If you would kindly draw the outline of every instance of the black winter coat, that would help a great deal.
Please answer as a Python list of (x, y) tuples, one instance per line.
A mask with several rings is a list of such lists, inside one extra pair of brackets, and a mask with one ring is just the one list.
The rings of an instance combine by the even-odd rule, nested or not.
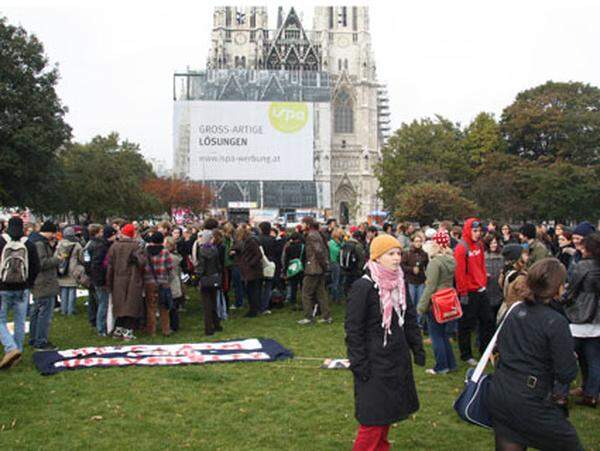
[(567, 320), (548, 306), (540, 303), (534, 305), (522, 303), (512, 310), (498, 336), (499, 363), (491, 381), (485, 401), (492, 418), (495, 431), (510, 441), (545, 450), (579, 450), (579, 441), (575, 430), (565, 417), (564, 413), (551, 399), (555, 380), (562, 384), (569, 384), (577, 376), (577, 365), (574, 353), (574, 345)]
[(92, 284), (96, 287), (104, 287), (106, 284), (106, 279), (107, 267), (102, 266), (111, 244), (109, 241), (102, 238), (94, 238), (93, 241), (94, 242), (91, 253), (90, 276)]
[(400, 328), (397, 315), (393, 312), (391, 334), (387, 338), (387, 346), (383, 346), (384, 330), (381, 326), (382, 318), (378, 291), (373, 282), (363, 277), (359, 279), (353, 284), (348, 300), (345, 324), (347, 351), (354, 377), (355, 415), (361, 425), (388, 425), (407, 418), (411, 414), (419, 409), (419, 404), (412, 369), (410, 349), (415, 356), (415, 360), (424, 365), (425, 355), (422, 344), (422, 338), (416, 320), (416, 311), (406, 289), (407, 303), (404, 326)]

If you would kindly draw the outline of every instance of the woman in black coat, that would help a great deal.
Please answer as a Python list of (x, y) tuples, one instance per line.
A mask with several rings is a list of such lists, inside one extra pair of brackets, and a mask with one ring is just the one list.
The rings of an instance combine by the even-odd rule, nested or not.
[(574, 350), (574, 345), (567, 320), (548, 305), (551, 300), (560, 296), (564, 290), (567, 269), (555, 258), (545, 258), (535, 263), (530, 269), (527, 276), (527, 286), (531, 293), (526, 301), (514, 307), (504, 324), (498, 336), (499, 363), (490, 384), (486, 404), (492, 417), (497, 451), (524, 451), (529, 446), (547, 451), (583, 450), (575, 429), (568, 421), (563, 410), (552, 401), (552, 390), (555, 380), (562, 384), (569, 384), (577, 376), (577, 366)]
[(412, 350), (416, 365), (425, 366), (425, 356), (420, 333), (416, 320), (416, 311), (413, 303), (409, 300), (400, 265), (401, 255), (401, 243), (390, 235), (381, 235), (372, 241), (367, 276), (359, 279), (353, 284), (348, 301), (345, 325), (348, 356), (354, 377), (355, 414), (360, 426), (353, 450), (388, 449), (387, 433), (391, 424), (405, 419), (420, 408), (412, 371), (410, 352)]

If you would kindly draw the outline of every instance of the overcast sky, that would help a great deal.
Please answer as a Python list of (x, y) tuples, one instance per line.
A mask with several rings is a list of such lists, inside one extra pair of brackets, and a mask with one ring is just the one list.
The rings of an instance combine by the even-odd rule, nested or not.
[[(535, 1), (517, 0), (490, 1), (442, 0), (394, 2), (370, 2), (372, 45), (377, 62), (379, 80), (388, 84), (393, 128), (414, 119), (440, 114), (466, 125), (479, 111), (490, 111), (499, 116), (503, 108), (512, 102), (518, 92), (548, 81), (580, 81), (600, 86), (600, 2), (592, 0)], [(122, 137), (140, 143), (145, 156), (163, 159), (170, 168), (172, 157), (172, 75), (175, 70), (204, 68), (209, 45), (213, 7), (227, 2), (166, 0), (159, 2), (93, 0), (79, 1), (55, 0), (0, 0), (0, 14), (6, 16), (11, 24), (20, 24), (41, 39), (51, 61), (59, 64), (61, 78), (57, 92), (70, 111), (67, 117), (77, 141), (86, 141), (95, 135), (117, 130)], [(295, 4), (268, 1), (231, 3), (235, 5), (268, 5), (271, 28), (275, 25), (277, 5), (294, 6), (303, 14), (305, 28), (312, 28), (313, 5), (348, 4), (352, 3), (303, 1)]]

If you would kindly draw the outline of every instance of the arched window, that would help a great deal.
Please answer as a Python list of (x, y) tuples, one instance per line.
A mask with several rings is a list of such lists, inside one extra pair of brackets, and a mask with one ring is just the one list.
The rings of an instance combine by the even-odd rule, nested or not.
[(353, 104), (352, 99), (346, 91), (341, 91), (337, 96), (335, 100), (334, 113), (334, 133), (353, 133)]

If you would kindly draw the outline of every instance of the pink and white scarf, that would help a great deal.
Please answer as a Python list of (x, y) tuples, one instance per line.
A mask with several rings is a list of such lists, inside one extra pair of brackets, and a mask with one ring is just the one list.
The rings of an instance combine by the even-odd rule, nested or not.
[(387, 336), (391, 334), (391, 323), (393, 310), (395, 310), (398, 317), (398, 323), (401, 328), (404, 323), (404, 318), (406, 310), (406, 297), (403, 271), (400, 267), (395, 271), (384, 267), (378, 263), (370, 260), (366, 265), (370, 272), (371, 278), (379, 289), (380, 307), (382, 315), (382, 326), (384, 330), (384, 339), (383, 346), (387, 346)]

